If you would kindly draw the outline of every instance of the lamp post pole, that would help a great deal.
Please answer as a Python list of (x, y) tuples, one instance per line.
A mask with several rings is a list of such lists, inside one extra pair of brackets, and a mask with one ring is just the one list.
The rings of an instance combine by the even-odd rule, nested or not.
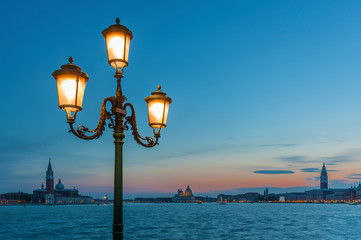
[[(123, 147), (125, 135), (124, 133), (123, 116), (120, 112), (115, 113), (115, 122), (114, 135), (113, 133), (115, 147), (114, 176), (114, 192), (113, 215), (113, 239), (123, 239), (124, 226), (123, 221)], [(117, 109), (123, 109), (123, 102), (125, 98), (122, 93), (121, 80), (124, 75), (117, 70), (114, 76), (117, 80), (117, 91), (115, 95), (117, 100), (115, 106), (116, 104)]]
[(123, 140), (125, 136), (124, 133), (115, 133), (113, 134), (115, 141), (115, 158), (114, 181), (114, 207), (113, 212), (114, 210), (113, 217), (113, 239), (123, 239), (123, 233), (124, 229), (123, 220), (123, 200), (122, 202), (123, 196), (123, 169), (122, 165), (123, 145), (124, 141)]
[[(145, 99), (148, 105), (149, 124), (153, 129), (154, 137), (142, 137), (138, 132), (134, 107), (130, 102), (124, 102), (128, 99), (123, 95), (121, 88), (121, 80), (123, 76), (124, 67), (128, 65), (129, 42), (132, 38), (132, 33), (125, 27), (119, 24), (119, 19), (117, 19), (116, 24), (103, 31), (103, 34), (106, 39), (108, 54), (109, 64), (115, 68), (116, 72), (114, 76), (117, 81), (117, 87), (115, 96), (105, 98), (102, 103), (99, 122), (97, 127), (93, 130), (81, 125), (75, 129), (74, 126), (77, 112), (82, 111), (82, 102), (85, 88), (85, 84), (88, 80), (88, 75), (80, 70), (82, 69), (73, 63), (73, 58), (69, 57), (69, 63), (62, 66), (60, 70), (56, 70), (53, 75), (57, 83), (59, 108), (67, 112), (67, 122), (70, 127), (70, 131), (76, 136), (85, 140), (90, 140), (99, 138), (103, 133), (106, 125), (113, 130), (115, 149), (114, 184), (113, 240), (122, 240), (124, 231), (123, 218), (123, 147), (125, 135), (125, 130), (131, 130), (135, 141), (142, 146), (150, 148), (156, 146), (160, 137), (160, 130), (166, 126), (169, 105), (172, 101), (165, 93), (161, 91), (158, 85), (158, 89)], [(108, 110), (106, 109), (110, 102), (111, 108)], [(130, 108), (130, 114), (125, 110)]]
[[(123, 122), (123, 115), (120, 113), (115, 113), (115, 125), (113, 137), (114, 137), (115, 151), (114, 177), (114, 192), (113, 215), (113, 239), (123, 239), (124, 226), (123, 223), (123, 146), (124, 142), (123, 139), (125, 138)], [(116, 97), (117, 101), (116, 105), (118, 109), (122, 109), (124, 96), (122, 96), (121, 85), (121, 79), (123, 75), (117, 71), (115, 75), (117, 79), (117, 86)]]

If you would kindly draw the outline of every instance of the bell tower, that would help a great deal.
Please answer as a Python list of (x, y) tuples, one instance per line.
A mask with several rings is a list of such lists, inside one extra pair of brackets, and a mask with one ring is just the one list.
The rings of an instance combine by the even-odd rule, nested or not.
[(54, 179), (53, 172), (51, 164), (51, 160), (49, 157), (48, 169), (47, 167), (46, 176), (46, 193), (54, 193)]
[(323, 165), (321, 172), (320, 179), (320, 189), (328, 189), (328, 178), (327, 173), (324, 162)]

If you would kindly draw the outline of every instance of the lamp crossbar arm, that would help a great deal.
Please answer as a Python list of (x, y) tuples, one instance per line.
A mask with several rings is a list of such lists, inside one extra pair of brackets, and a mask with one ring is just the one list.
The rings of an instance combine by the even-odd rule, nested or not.
[(154, 134), (154, 138), (146, 136), (147, 137), (142, 137), (138, 132), (137, 126), (136, 119), (135, 111), (133, 105), (129, 103), (125, 103), (124, 108), (125, 110), (127, 106), (128, 107), (131, 109), (131, 115), (126, 117), (125, 126), (125, 130), (127, 130), (129, 129), (128, 122), (131, 126), (132, 134), (136, 142), (141, 145), (148, 148), (156, 146), (158, 143), (158, 142), (160, 135), (159, 131), (157, 132), (156, 133), (153, 129)]
[[(89, 128), (88, 128), (83, 125), (77, 126), (79, 127), (75, 130), (73, 126), (75, 122), (74, 120), (68, 120), (69, 125), (70, 127), (70, 131), (68, 131), (74, 134), (74, 135), (82, 139), (87, 140), (95, 139), (100, 137), (105, 129), (106, 121), (109, 118), (110, 122), (108, 125), (109, 128), (114, 128), (114, 121), (112, 118), (114, 115), (114, 108), (115, 110), (116, 102), (115, 97), (109, 97), (104, 99), (102, 103), (100, 115), (100, 119), (98, 125), (95, 129), (90, 131)], [(111, 112), (106, 111), (106, 106), (107, 102), (111, 102), (112, 108)], [(94, 134), (92, 135), (87, 135), (87, 133), (90, 134)]]

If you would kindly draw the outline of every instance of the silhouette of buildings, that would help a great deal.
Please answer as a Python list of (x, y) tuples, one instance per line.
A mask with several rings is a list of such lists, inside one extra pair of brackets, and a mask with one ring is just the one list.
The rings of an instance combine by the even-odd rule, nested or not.
[(264, 197), (266, 200), (269, 196), (268, 188), (267, 187), (264, 191)]
[(323, 165), (321, 172), (320, 179), (320, 189), (328, 189), (328, 178), (327, 173), (324, 162)]
[(196, 202), (198, 201), (195, 196), (194, 197), (192, 191), (189, 186), (188, 184), (186, 191), (185, 189), (184, 195), (182, 189), (178, 189), (178, 193), (172, 198), (172, 202), (179, 203), (185, 203)]
[(357, 201), (361, 201), (361, 183), (356, 188), (356, 186), (349, 188), (328, 188), (328, 177), (326, 167), (324, 163), (320, 175), (320, 189), (314, 189), (303, 192), (297, 192), (282, 194), (284, 201), (293, 202), (340, 202)]
[(231, 202), (229, 203), (236, 202), (253, 202), (257, 201), (262, 200), (263, 196), (259, 193), (253, 192), (249, 192), (247, 193), (234, 195), (230, 195), (220, 194), (217, 196), (217, 201), (220, 202)]
[(54, 173), (52, 169), (51, 160), (49, 159), (48, 167), (46, 173), (46, 185), (45, 190), (43, 183), (40, 189), (33, 190), (33, 201), (36, 202), (48, 204), (88, 204), (92, 202), (92, 198), (88, 196), (81, 196), (76, 188), (70, 189), (66, 189), (62, 183), (60, 178), (54, 189)]

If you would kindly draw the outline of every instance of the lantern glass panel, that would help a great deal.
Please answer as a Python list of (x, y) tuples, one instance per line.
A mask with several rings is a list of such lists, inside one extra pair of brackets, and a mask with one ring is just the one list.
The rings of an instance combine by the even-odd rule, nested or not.
[(77, 101), (76, 105), (80, 107), (82, 107), (82, 104), (85, 90), (86, 84), (86, 80), (84, 78), (80, 77), (79, 76), (78, 86)]
[(125, 56), (125, 61), (128, 62), (129, 50), (130, 46), (130, 42), (131, 38), (130, 40), (130, 35), (126, 35), (126, 41)]
[(154, 99), (148, 101), (148, 107), (149, 121), (149, 125), (154, 128), (161, 128), (166, 126), (168, 112), (169, 106), (169, 102), (164, 99)]
[(106, 34), (106, 40), (108, 55), (108, 60), (111, 66), (115, 68), (122, 68), (126, 66), (128, 61), (129, 50), (130, 40), (130, 36), (126, 34), (123, 32), (111, 32)]
[(79, 110), (79, 109), (75, 107), (82, 107), (82, 103), (86, 84), (86, 80), (83, 77), (79, 76), (79, 80), (77, 82), (77, 75), (71, 74), (61, 74), (63, 75), (58, 75), (56, 79), (57, 81), (58, 97), (59, 103), (59, 107), (66, 105), (71, 105), (63, 108), (68, 108), (69, 110), (74, 108)]
[(58, 92), (59, 106), (64, 105), (75, 105), (76, 89), (77, 81), (77, 76), (75, 75), (68, 74), (64, 74), (62, 75), (58, 75), (56, 79), (57, 81), (57, 88)]

